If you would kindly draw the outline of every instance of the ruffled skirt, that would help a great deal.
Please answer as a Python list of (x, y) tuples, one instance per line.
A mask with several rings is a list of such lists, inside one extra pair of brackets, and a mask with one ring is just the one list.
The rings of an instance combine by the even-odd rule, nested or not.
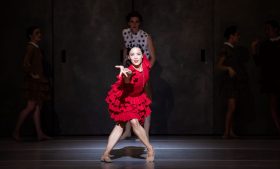
[(113, 84), (111, 89), (108, 93), (107, 98), (106, 96), (106, 101), (108, 104), (108, 110), (111, 118), (118, 123), (131, 121), (129, 120), (134, 119), (138, 119), (138, 120), (142, 125), (144, 122), (145, 118), (151, 114), (151, 110), (150, 107), (151, 101), (148, 97), (144, 91), (137, 96), (129, 96), (129, 92), (131, 87), (128, 85), (116, 83), (114, 84)]

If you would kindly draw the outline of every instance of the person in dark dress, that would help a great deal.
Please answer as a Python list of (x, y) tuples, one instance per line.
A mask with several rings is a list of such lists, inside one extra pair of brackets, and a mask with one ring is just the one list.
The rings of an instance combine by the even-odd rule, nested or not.
[(21, 139), (20, 134), (20, 130), (23, 123), (29, 114), (32, 113), (37, 134), (38, 141), (49, 139), (51, 138), (45, 134), (41, 128), (40, 116), (40, 112), (42, 105), (44, 101), (50, 99), (49, 90), (48, 79), (44, 76), (43, 63), (43, 56), (41, 50), (38, 45), (41, 40), (42, 35), (39, 27), (35, 26), (31, 26), (31, 27), (27, 29), (27, 37), (29, 41), (27, 44), (26, 51), (23, 61), (23, 69), (25, 74), (24, 79), (24, 97), (27, 101), (26, 107), (20, 112), (13, 134), (13, 138), (18, 141), (22, 140)]
[(223, 138), (228, 139), (237, 137), (234, 132), (233, 127), (233, 116), (236, 109), (236, 104), (239, 92), (240, 92), (240, 79), (242, 79), (242, 74), (240, 64), (240, 60), (238, 56), (238, 52), (236, 48), (236, 44), (237, 44), (240, 38), (240, 35), (236, 26), (230, 26), (225, 30), (224, 35), (226, 41), (223, 46), (220, 52), (218, 57), (217, 66), (218, 70), (222, 71), (222, 75), (221, 90), (226, 95), (227, 103), (227, 108), (225, 122), (225, 129), (224, 133)]
[(280, 47), (280, 34), (279, 36), (280, 27), (278, 22), (274, 20), (270, 20), (265, 23), (265, 32), (267, 39), (263, 41), (257, 40), (253, 41), (251, 45), (253, 57), (257, 66), (260, 68), (260, 75), (261, 91), (269, 95), (269, 105), (273, 120), (280, 134), (280, 128), (279, 105), (280, 83), (279, 69)]
[[(135, 11), (131, 11), (126, 17), (126, 19), (128, 26), (128, 28), (122, 30), (123, 42), (123, 59), (124, 65), (127, 60), (127, 56), (128, 50), (129, 49), (136, 46), (142, 48), (145, 55), (150, 62), (151, 68), (155, 64), (156, 60), (155, 48), (151, 37), (148, 33), (141, 29), (141, 25), (143, 20), (141, 14)], [(149, 137), (150, 125), (151, 120), (151, 116), (147, 116), (143, 125), (148, 137)], [(121, 139), (125, 139), (131, 137), (131, 128), (130, 123), (127, 123), (125, 131), (122, 136)], [(147, 82), (145, 88), (145, 90), (148, 96), (152, 99), (152, 87), (150, 83), (151, 82)]]

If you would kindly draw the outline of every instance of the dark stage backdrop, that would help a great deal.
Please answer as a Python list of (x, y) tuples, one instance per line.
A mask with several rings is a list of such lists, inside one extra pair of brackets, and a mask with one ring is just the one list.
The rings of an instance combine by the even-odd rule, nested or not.
[[(14, 128), (16, 120), (20, 110), (24, 107), (26, 103), (23, 99), (22, 95), (23, 79), (22, 63), (27, 41), (26, 30), (30, 25), (39, 25), (43, 32), (43, 39), (44, 39), (40, 45), (45, 56), (45, 66), (48, 77), (52, 76), (50, 72), (52, 49), (52, 17), (51, 12), (52, 6), (51, 1), (47, 0), (38, 1), (34, 0), (27, 0), (25, 1), (15, 0), (3, 2), (0, 7), (1, 25), (1, 34), (0, 67), (0, 76), (1, 80), (0, 85), (0, 135), (3, 136), (10, 136)], [(53, 116), (50, 103), (46, 103), (44, 109), (45, 109), (42, 115), (47, 125), (43, 127), (51, 133), (53, 126)], [(35, 130), (32, 121), (32, 115), (27, 120), (22, 129), (22, 134), (32, 134)], [(42, 125), (45, 125), (44, 121)]]
[[(249, 0), (245, 1), (213, 0), (124, 0), (120, 1), (110, 0), (66, 0), (43, 0), (39, 1), (31, 0), (23, 1), (10, 1), (1, 6), (5, 23), (1, 28), (3, 33), (1, 56), (1, 82), (0, 87), (1, 95), (0, 136), (10, 135), (14, 126), (18, 114), (25, 104), (20, 95), (22, 82), (21, 63), (25, 48), (25, 28), (32, 24), (40, 25), (44, 33), (44, 39), (42, 45), (46, 59), (46, 69), (53, 86), (53, 99), (44, 106), (42, 114), (43, 127), (49, 133), (60, 135), (93, 135), (108, 134), (113, 126), (113, 122), (109, 117), (104, 99), (111, 85), (116, 79), (117, 71), (113, 66), (120, 63), (121, 37), (121, 30), (126, 27), (125, 15), (132, 10), (132, 6), (144, 16), (143, 29), (149, 33), (153, 39), (158, 60), (151, 72), (151, 81), (153, 92), (151, 134), (197, 134), (201, 135), (222, 134), (224, 126), (224, 116), (223, 97), (217, 88), (218, 76), (214, 72), (214, 65), (217, 53), (223, 42), (223, 31), (229, 24), (236, 24), (240, 27), (241, 35), (241, 45), (250, 79), (247, 87), (244, 91), (236, 117), (236, 123), (237, 133), (246, 135), (255, 134), (259, 135), (274, 134), (274, 127), (268, 112), (266, 96), (259, 93), (258, 76), (258, 71), (246, 50), (254, 36), (263, 34), (263, 22), (269, 18), (279, 19), (280, 17), (277, 6), (280, 6), (280, 1), (271, 0), (261, 1)], [(23, 134), (33, 134), (32, 118), (29, 118), (23, 128)]]
[[(212, 122), (212, 59), (213, 55), (212, 38), (213, 30), (212, 19), (212, 6), (211, 1), (200, 1), (194, 0), (163, 3), (159, 0), (150, 1), (135, 1), (135, 7), (144, 17), (143, 29), (151, 34), (155, 45), (158, 61), (151, 74), (151, 82), (153, 90), (152, 119), (151, 123), (152, 127), (151, 133), (158, 134), (211, 134)], [(104, 100), (109, 87), (116, 79), (117, 70), (113, 66), (119, 63), (119, 52), (121, 48), (121, 30), (126, 26), (125, 17), (126, 13), (130, 11), (130, 1), (122, 2), (112, 0), (100, 1), (67, 1), (57, 0), (55, 4), (54, 17), (55, 34), (54, 38), (55, 48), (55, 109), (57, 113), (62, 134), (100, 134), (107, 133), (112, 127), (112, 122), (109, 118)], [(207, 63), (201, 62), (200, 56), (201, 50), (205, 50), (207, 54)], [(61, 53), (65, 50), (67, 59), (66, 63), (61, 63)]]

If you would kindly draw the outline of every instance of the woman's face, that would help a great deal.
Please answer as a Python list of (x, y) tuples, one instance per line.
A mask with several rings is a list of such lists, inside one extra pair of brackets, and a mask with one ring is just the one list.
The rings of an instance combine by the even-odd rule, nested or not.
[(237, 32), (233, 35), (232, 34), (233, 43), (235, 44), (239, 42), (240, 36), (240, 34), (241, 33)]
[(140, 49), (141, 48), (135, 47), (131, 49), (129, 53), (129, 58), (134, 66), (137, 67), (139, 67), (141, 65), (143, 57), (143, 55)]
[(31, 36), (31, 41), (38, 42), (41, 40), (42, 36), (42, 34), (39, 28), (38, 28), (34, 30)]
[(265, 27), (265, 33), (268, 38), (274, 38), (278, 36), (277, 29), (272, 26), (268, 24), (266, 24)]
[(129, 27), (133, 33), (137, 33), (139, 31), (140, 21), (138, 17), (131, 17), (128, 23)]

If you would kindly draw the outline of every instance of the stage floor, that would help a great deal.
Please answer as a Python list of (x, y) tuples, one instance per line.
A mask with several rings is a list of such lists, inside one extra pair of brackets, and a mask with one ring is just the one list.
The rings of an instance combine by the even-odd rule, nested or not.
[(8, 138), (4, 138), (0, 139), (0, 168), (3, 169), (68, 169), (157, 169), (280, 169), (280, 139), (264, 137), (256, 138), (246, 138), (231, 140), (224, 140), (219, 137), (206, 136), (201, 137), (193, 136), (151, 136), (151, 143), (155, 149), (156, 155), (154, 163), (145, 163), (146, 152), (141, 142), (134, 139), (122, 140), (118, 143), (112, 152), (113, 158), (113, 163), (104, 163), (100, 162), (100, 157), (105, 147), (107, 140), (106, 136), (94, 136), (92, 137), (60, 137), (48, 141), (38, 142), (31, 140), (26, 140), (23, 142), (16, 142)]

